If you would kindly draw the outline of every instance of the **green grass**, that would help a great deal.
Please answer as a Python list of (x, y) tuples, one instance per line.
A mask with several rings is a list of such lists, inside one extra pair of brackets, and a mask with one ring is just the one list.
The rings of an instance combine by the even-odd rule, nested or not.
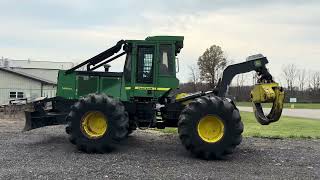
[[(284, 106), (284, 108), (291, 108), (291, 105), (294, 104), (294, 108), (297, 109), (320, 109), (320, 103), (285, 103)], [(252, 107), (252, 103), (250, 102), (236, 102), (236, 105), (239, 106)], [(272, 104), (270, 103), (265, 103), (264, 102), (263, 107), (267, 107), (271, 108), (272, 106)]]
[[(277, 138), (285, 138), (306, 139), (315, 138), (320, 139), (320, 120), (307, 119), (303, 118), (298, 118), (282, 116), (280, 120), (267, 126), (263, 126), (258, 123), (255, 118), (253, 113), (247, 112), (241, 112), (241, 117), (244, 124), (244, 130), (243, 135), (246, 137), (254, 137)], [(177, 133), (177, 128), (166, 128), (159, 131), (166, 133)]]
[(244, 131), (243, 135), (249, 137), (257, 137), (280, 138), (320, 138), (320, 120), (316, 120), (303, 118), (290, 117), (282, 116), (278, 122), (272, 123), (270, 125), (264, 126), (260, 125), (256, 120), (253, 113), (247, 112), (241, 112), (241, 117), (244, 124)]

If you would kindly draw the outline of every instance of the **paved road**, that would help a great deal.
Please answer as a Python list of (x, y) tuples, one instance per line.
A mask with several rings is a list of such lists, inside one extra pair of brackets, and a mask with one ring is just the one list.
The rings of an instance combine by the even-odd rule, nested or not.
[(48, 127), (22, 133), (21, 130), (23, 122), (13, 121), (8, 121), (0, 119), (0, 179), (320, 179), (320, 140), (288, 140), (274, 139), (244, 138), (242, 143), (235, 152), (224, 160), (216, 161), (207, 161), (194, 158), (183, 148), (176, 134), (164, 134), (153, 131), (136, 131), (124, 142), (119, 146), (118, 150), (108, 154), (87, 154), (77, 151), (74, 146), (69, 143), (63, 126), (58, 126)]
[[(320, 120), (320, 109), (283, 109), (282, 115), (286, 116), (297, 117), (307, 118), (318, 119)], [(246, 107), (238, 106), (237, 108), (241, 111), (253, 112), (253, 108), (251, 107)], [(269, 112), (271, 108), (264, 108), (264, 112)]]

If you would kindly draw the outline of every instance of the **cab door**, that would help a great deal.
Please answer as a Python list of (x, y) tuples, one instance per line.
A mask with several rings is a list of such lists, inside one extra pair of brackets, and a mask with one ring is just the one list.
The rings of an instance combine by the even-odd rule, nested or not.
[(155, 76), (155, 72), (156, 50), (156, 46), (154, 45), (139, 45), (137, 46), (136, 65), (136, 74), (135, 83), (134, 90), (134, 96), (139, 97), (154, 97), (155, 85), (156, 80)]
[(168, 43), (162, 42), (164, 43), (159, 44), (158, 50), (159, 54), (157, 77), (157, 90), (155, 95), (156, 97), (160, 97), (165, 93), (171, 89), (173, 89), (177, 88), (179, 84), (179, 80), (176, 78), (175, 61), (175, 53), (174, 44)]

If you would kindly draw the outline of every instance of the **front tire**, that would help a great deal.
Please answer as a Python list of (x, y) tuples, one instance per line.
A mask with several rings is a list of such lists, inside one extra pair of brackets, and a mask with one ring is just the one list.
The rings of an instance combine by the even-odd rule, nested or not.
[(229, 100), (214, 96), (205, 96), (196, 99), (187, 105), (180, 115), (178, 125), (178, 133), (183, 145), (196, 156), (205, 159), (221, 159), (224, 155), (232, 153), (236, 146), (240, 144), (242, 140), (243, 124), (242, 124), (239, 112)]
[(112, 151), (121, 140), (125, 138), (128, 132), (128, 117), (123, 104), (119, 101), (108, 96), (99, 94), (89, 94), (86, 98), (80, 99), (73, 107), (72, 105), (71, 111), (68, 116), (69, 124), (69, 129), (70, 141), (74, 143), (77, 147), (80, 150), (88, 153), (92, 153), (96, 152), (101, 153), (108, 152)]

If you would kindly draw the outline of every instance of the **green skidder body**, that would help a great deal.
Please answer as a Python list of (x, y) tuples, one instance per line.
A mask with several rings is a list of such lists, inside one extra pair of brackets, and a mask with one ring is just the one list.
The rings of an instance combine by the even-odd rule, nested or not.
[[(183, 47), (184, 36), (152, 36), (142, 40), (121, 40), (116, 45), (68, 70), (60, 70), (58, 76), (57, 96), (53, 98), (46, 98), (33, 102), (34, 111), (26, 112), (26, 124), (24, 130), (28, 130), (51, 125), (67, 124), (66, 131), (69, 135), (70, 142), (76, 145), (79, 150), (89, 153), (97, 153), (109, 152), (116, 148), (118, 143), (138, 128), (145, 129), (150, 127), (162, 129), (166, 127), (177, 127), (182, 144), (193, 154), (203, 159), (218, 159), (233, 152), (236, 146), (240, 144), (242, 139), (243, 126), (239, 112), (232, 100), (225, 97), (229, 85), (235, 75), (252, 71), (256, 71), (259, 76), (258, 83), (251, 94), (257, 120), (263, 125), (278, 121), (281, 115), (284, 93), (282, 88), (275, 82), (265, 66), (268, 62), (267, 58), (261, 55), (252, 56), (245, 62), (228, 66), (224, 71), (222, 77), (216, 87), (210, 91), (190, 94), (186, 93), (175, 94), (174, 90), (178, 89), (179, 83), (176, 74), (179, 69), (178, 55)], [(115, 60), (125, 54), (125, 64), (122, 72), (109, 72), (109, 62)], [(274, 106), (266, 117), (260, 105), (265, 102), (273, 102)], [(46, 105), (51, 102), (51, 106)]]
[(81, 72), (82, 71), (76, 71), (69, 74), (65, 74), (66, 70), (60, 70), (58, 75), (58, 79), (57, 96), (62, 97), (68, 99), (78, 99), (86, 96), (92, 93), (104, 93), (104, 94), (123, 99), (127, 98), (123, 82), (123, 78), (121, 73), (118, 73), (119, 76), (110, 77), (106, 77), (101, 74), (100, 76), (96, 74), (94, 75), (85, 73), (85, 71)]

